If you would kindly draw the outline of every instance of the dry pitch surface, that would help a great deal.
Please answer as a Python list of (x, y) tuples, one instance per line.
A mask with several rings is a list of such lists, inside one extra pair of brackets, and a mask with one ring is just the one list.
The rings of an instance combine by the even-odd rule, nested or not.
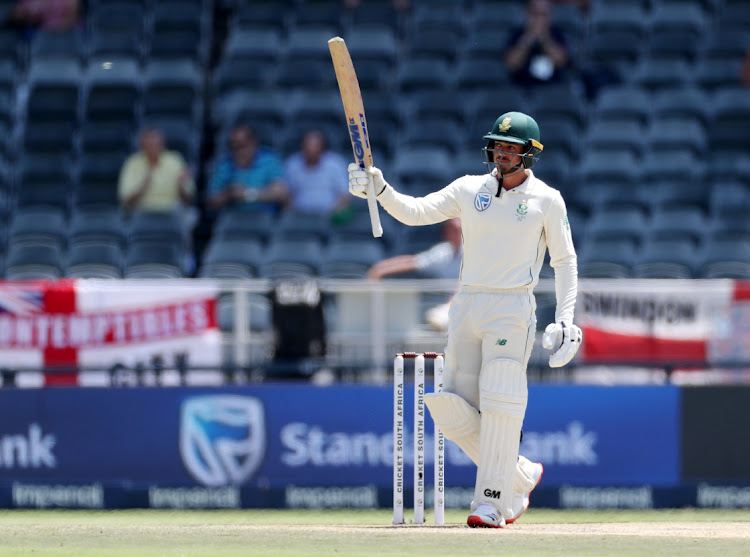
[(444, 555), (594, 556), (750, 556), (750, 511), (716, 511), (688, 509), (673, 511), (560, 511), (532, 509), (515, 524), (501, 530), (474, 530), (464, 526), (466, 512), (448, 511), (445, 525), (390, 525), (389, 511), (287, 511), (269, 510), (225, 511), (0, 511), (0, 556), (163, 557), (273, 555), (342, 555), (430, 557)]

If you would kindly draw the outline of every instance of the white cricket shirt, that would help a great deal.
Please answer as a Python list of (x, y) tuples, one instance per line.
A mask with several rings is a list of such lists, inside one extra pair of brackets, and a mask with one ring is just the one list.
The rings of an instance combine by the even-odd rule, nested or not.
[(537, 285), (546, 250), (550, 252), (550, 264), (554, 268), (557, 305), (556, 320), (572, 322), (577, 289), (577, 261), (564, 201), (560, 193), (535, 177), (529, 169), (527, 179), (513, 190), (502, 190), (500, 196), (495, 198), (499, 182), (488, 174), (480, 176), (463, 176), (442, 189), (420, 198), (404, 195), (388, 186), (378, 197), (379, 202), (390, 215), (407, 225), (429, 225), (452, 218), (461, 218), (463, 245), (463, 259), (459, 282), (462, 287), (487, 291), (524, 288), (533, 288)]

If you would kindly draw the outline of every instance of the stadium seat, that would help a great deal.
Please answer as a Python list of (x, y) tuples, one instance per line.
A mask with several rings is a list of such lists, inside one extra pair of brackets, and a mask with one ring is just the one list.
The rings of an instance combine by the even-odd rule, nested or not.
[(650, 35), (677, 33), (692, 35), (696, 42), (701, 37), (707, 26), (707, 18), (702, 8), (692, 1), (671, 2), (657, 2), (651, 11), (648, 20), (648, 30)]
[(130, 217), (128, 223), (128, 242), (166, 242), (173, 243), (183, 248), (189, 247), (190, 230), (188, 230), (186, 218), (183, 213), (174, 211), (165, 212), (135, 211)]
[(415, 123), (407, 128), (398, 136), (395, 147), (397, 153), (401, 148), (417, 147), (424, 144), (426, 138), (429, 138), (429, 144), (447, 150), (451, 153), (456, 153), (463, 145), (463, 130), (461, 126), (452, 119), (440, 118), (442, 119), (434, 118), (425, 120), (417, 119), (407, 120)]
[(124, 278), (182, 278), (184, 274), (184, 254), (177, 243), (146, 241), (144, 242), (130, 242), (127, 248), (125, 259)]
[(565, 83), (561, 84), (551, 84), (537, 89), (534, 94), (534, 117), (541, 121), (550, 118), (566, 118), (572, 120), (580, 127), (585, 126), (587, 108), (580, 92), (572, 84)]
[(23, 128), (23, 136), (22, 145), (25, 153), (43, 155), (65, 155), (72, 158), (73, 153), (76, 127), (73, 122), (54, 120), (48, 120), (35, 116), (33, 120), (27, 121)]
[(114, 121), (135, 122), (142, 91), (142, 82), (141, 71), (137, 61), (129, 58), (114, 58), (104, 57), (91, 60), (88, 66), (83, 80), (84, 98), (84, 117), (86, 121)]
[(639, 244), (647, 228), (648, 219), (645, 213), (639, 208), (632, 206), (614, 206), (602, 208), (592, 213), (587, 224), (587, 236), (591, 239), (607, 240), (616, 239), (624, 239)]
[(96, 244), (111, 243), (124, 248), (127, 241), (127, 227), (121, 212), (118, 207), (103, 209), (87, 209), (73, 211), (70, 218), (68, 236), (70, 244), (79, 243), (92, 243)]
[(222, 212), (218, 217), (214, 225), (213, 232), (213, 237), (225, 240), (243, 240), (259, 239), (264, 242), (267, 241), (275, 225), (275, 219), (270, 213), (255, 211), (232, 210), (230, 209)]
[(653, 118), (672, 118), (685, 120), (697, 120), (705, 126), (711, 118), (711, 104), (709, 96), (701, 88), (693, 86), (687, 86), (662, 89), (654, 94), (651, 101), (651, 112)]
[(653, 92), (665, 88), (680, 87), (691, 82), (691, 71), (686, 61), (667, 58), (644, 58), (634, 66), (632, 78), (634, 84)]
[(715, 239), (707, 238), (703, 246), (698, 273), (699, 278), (731, 278), (746, 279), (750, 278), (750, 242), (746, 239)]
[(645, 144), (646, 129), (638, 120), (622, 121), (602, 120), (593, 122), (589, 125), (584, 136), (584, 149), (588, 151), (593, 150), (628, 150), (638, 157), (642, 154)]
[(282, 213), (275, 224), (271, 239), (299, 240), (313, 238), (324, 244), (327, 240), (330, 233), (330, 215), (325, 213), (306, 213), (289, 209)]
[(250, 3), (238, 2), (235, 10), (231, 13), (229, 22), (232, 29), (237, 28), (249, 31), (261, 31), (270, 30), (276, 33), (281, 33), (286, 31), (291, 12), (287, 5), (272, 1), (266, 2), (254, 2)]
[(200, 273), (201, 277), (226, 278), (252, 278), (258, 276), (265, 256), (265, 248), (260, 240), (223, 240), (214, 238), (208, 246), (203, 258)]
[(587, 240), (578, 251), (578, 275), (582, 278), (626, 278), (632, 276), (632, 269), (637, 259), (637, 246), (635, 242), (627, 238), (599, 239), (593, 238)]
[(697, 260), (695, 243), (690, 239), (661, 239), (652, 237), (647, 240), (642, 247), (636, 263), (633, 268), (634, 276), (640, 278), (682, 278), (686, 279), (693, 278)]
[(313, 91), (334, 91), (335, 75), (330, 66), (330, 61), (320, 58), (305, 59), (290, 55), (280, 60), (277, 64), (272, 80), (272, 86), (282, 90)]
[(695, 206), (675, 206), (673, 207), (662, 207), (654, 210), (651, 215), (648, 231), (649, 237), (668, 240), (673, 239), (690, 239), (696, 247), (704, 236), (707, 224), (706, 216), (702, 210)]
[(738, 81), (738, 77), (741, 73), (743, 63), (741, 59), (735, 59), (720, 57), (706, 57), (701, 59), (696, 63), (695, 70), (695, 83), (705, 91), (713, 93), (718, 90), (736, 85)]
[(624, 185), (630, 185), (634, 184), (640, 173), (636, 157), (630, 149), (617, 151), (609, 150), (604, 151), (596, 150), (590, 151), (586, 157), (580, 163), (578, 171), (584, 181), (599, 182), (606, 182)]
[(341, 7), (341, 3), (336, 0), (315, 0), (317, 1), (300, 4), (293, 12), (290, 25), (291, 30), (313, 27), (313, 28), (322, 26), (329, 27), (335, 30), (336, 34), (340, 34), (343, 24), (343, 15)]
[(208, 48), (207, 34), (203, 29), (211, 24), (211, 11), (203, 8), (199, 3), (187, 1), (178, 0), (176, 1), (161, 1), (153, 5), (149, 34), (149, 56), (151, 60), (192, 60), (202, 64), (206, 59)]
[[(504, 64), (500, 64), (497, 55), (493, 52), (488, 53), (484, 42), (480, 51), (475, 54), (466, 54), (457, 61), (453, 78), (451, 85), (463, 92), (470, 94), (478, 91), (498, 89), (506, 86), (510, 81), (510, 77)], [(493, 35), (497, 35), (495, 30), (491, 30)]]
[(46, 121), (55, 120), (73, 123), (77, 121), (83, 71), (79, 61), (70, 59), (43, 59), (32, 60), (28, 72), (28, 86), (27, 117)]
[(659, 32), (650, 32), (649, 35), (645, 55), (652, 58), (671, 59), (691, 63), (695, 61), (698, 56), (700, 42), (697, 38), (693, 30), (677, 29), (672, 29)]
[(648, 91), (643, 88), (631, 84), (611, 87), (603, 90), (597, 98), (593, 106), (594, 119), (600, 121), (630, 119), (637, 118), (646, 125), (650, 116), (651, 96)]
[[(398, 150), (392, 161), (391, 170), (394, 175), (394, 182), (407, 186), (416, 181), (428, 180), (441, 187), (445, 186), (450, 180), (451, 173), (450, 152), (444, 149), (421, 146), (411, 146)], [(429, 160), (429, 164), (424, 163)]]
[(115, 279), (122, 278), (123, 255), (120, 247), (117, 243), (87, 241), (87, 242), (71, 244), (67, 255), (65, 269), (65, 276), (73, 278), (111, 278)]
[(82, 158), (90, 157), (109, 156), (125, 158), (135, 150), (134, 140), (136, 136), (135, 126), (125, 121), (103, 122), (92, 121), (85, 124), (79, 132), (80, 142), (80, 151)]
[(64, 246), (66, 241), (66, 220), (64, 212), (59, 208), (31, 208), (27, 210), (17, 210), (14, 214), (8, 231), (9, 241), (12, 245), (39, 244), (43, 243), (60, 247)]
[(288, 58), (302, 60), (316, 60), (330, 62), (330, 51), (328, 45), (328, 40), (333, 37), (338, 35), (340, 30), (334, 26), (326, 25), (319, 26), (317, 25), (290, 29), (285, 42), (284, 55)]
[(147, 120), (163, 116), (178, 117), (192, 121), (198, 121), (201, 114), (203, 105), (202, 90), (203, 77), (196, 64), (188, 60), (151, 60), (145, 67), (143, 74), (143, 91), (142, 95), (143, 115)]
[(592, 32), (597, 33), (607, 31), (627, 31), (637, 33), (641, 38), (645, 37), (648, 31), (648, 20), (647, 13), (643, 7), (636, 2), (621, 3), (607, 2), (597, 2), (592, 7), (590, 15), (590, 28)]
[(63, 263), (62, 250), (57, 246), (46, 243), (40, 244), (30, 243), (18, 244), (11, 241), (5, 263), (5, 279), (10, 280), (57, 279), (62, 276)]
[(82, 62), (85, 56), (84, 40), (81, 32), (74, 30), (60, 31), (40, 29), (35, 35), (33, 40), (30, 45), (30, 60), (38, 60), (47, 58), (58, 59), (70, 59), (78, 63)]
[(117, 190), (119, 173), (125, 158), (120, 155), (106, 155), (108, 156), (83, 157), (79, 163), (78, 181), (74, 189), (74, 205), (79, 208), (119, 207)]
[(422, 57), (434, 59), (439, 59), (449, 64), (454, 64), (457, 53), (456, 45), (461, 43), (462, 35), (462, 31), (455, 26), (447, 27), (439, 26), (441, 27), (416, 27), (412, 33), (409, 33), (406, 48), (409, 57), (418, 58)]
[(449, 88), (444, 90), (434, 91), (423, 91), (415, 92), (408, 96), (408, 101), (406, 118), (408, 122), (425, 124), (432, 119), (449, 120), (456, 124), (463, 124), (466, 120), (466, 93), (454, 88)]
[(88, 55), (90, 59), (106, 59), (111, 57), (132, 59), (138, 63), (142, 60), (145, 42), (143, 40), (143, 34), (142, 29), (138, 28), (134, 29), (130, 28), (126, 28), (121, 30), (115, 30), (111, 29), (105, 30), (95, 28), (90, 30), (87, 41), (88, 47)]
[(372, 239), (368, 240), (339, 241), (330, 244), (324, 252), (320, 269), (320, 276), (328, 278), (364, 278), (371, 265), (385, 258), (385, 251), (381, 242)]
[(259, 29), (248, 29), (240, 27), (230, 29), (226, 42), (223, 56), (227, 58), (257, 59), (272, 60), (277, 61), (283, 51), (282, 44), (282, 37), (280, 32), (271, 28)]
[(707, 144), (706, 134), (703, 125), (695, 120), (684, 119), (679, 117), (669, 117), (665, 119), (658, 117), (653, 119), (645, 137), (645, 146), (648, 151), (657, 152), (680, 150), (688, 150), (699, 156), (706, 152)]
[(435, 57), (422, 57), (418, 58), (405, 58), (400, 61), (395, 71), (394, 82), (396, 89), (402, 93), (410, 93), (416, 90), (438, 90), (446, 88), (449, 84), (451, 72), (447, 63), (442, 59)]
[(643, 50), (642, 41), (642, 31), (632, 29), (606, 30), (599, 30), (593, 29), (587, 42), (588, 54), (592, 64), (599, 67), (610, 68), (617, 72), (617, 74), (623, 77), (628, 75), (630, 70), (640, 58)]
[(306, 240), (277, 240), (269, 244), (266, 253), (266, 257), (260, 271), (260, 276), (272, 280), (305, 276), (317, 276), (321, 260), (322, 249), (320, 241), (313, 239)]

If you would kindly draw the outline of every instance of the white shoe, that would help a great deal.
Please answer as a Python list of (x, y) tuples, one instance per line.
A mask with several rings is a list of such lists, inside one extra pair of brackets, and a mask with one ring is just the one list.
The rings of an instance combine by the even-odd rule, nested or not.
[(479, 527), (484, 528), (502, 528), (507, 524), (501, 513), (491, 505), (487, 504), (483, 504), (478, 506), (476, 510), (468, 517), (467, 522), (468, 526), (475, 528)]
[[(512, 505), (513, 514), (512, 517), (506, 519), (506, 524), (511, 524), (517, 520), (528, 508), (530, 503), (530, 492), (524, 493), (515, 492)], [(540, 483), (543, 472), (543, 465), (540, 463), (534, 463), (535, 469), (532, 476), (536, 481), (534, 488)]]

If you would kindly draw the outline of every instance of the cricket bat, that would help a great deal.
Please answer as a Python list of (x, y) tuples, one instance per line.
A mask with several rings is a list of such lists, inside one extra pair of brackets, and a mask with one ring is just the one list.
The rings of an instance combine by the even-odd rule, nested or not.
[[(361, 92), (355, 70), (345, 41), (339, 37), (333, 37), (328, 42), (343, 105), (355, 160), (362, 169), (373, 166), (373, 161)], [(383, 233), (373, 185), (371, 181), (367, 191), (367, 200), (373, 235), (375, 237), (381, 237)]]

